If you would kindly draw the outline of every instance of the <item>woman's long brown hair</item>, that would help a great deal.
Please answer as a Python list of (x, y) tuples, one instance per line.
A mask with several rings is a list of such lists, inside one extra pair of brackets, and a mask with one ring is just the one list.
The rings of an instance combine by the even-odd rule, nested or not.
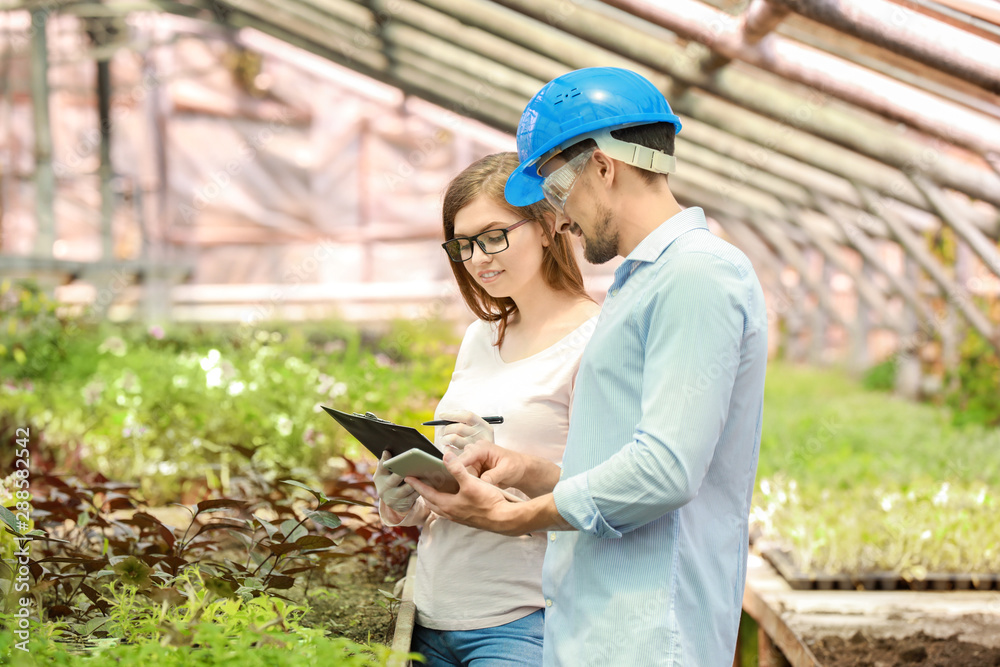
[[(442, 211), (445, 240), (454, 239), (455, 219), (457, 213), (480, 195), (485, 195), (498, 205), (511, 211), (521, 218), (535, 221), (541, 226), (549, 243), (543, 250), (542, 273), (544, 281), (554, 289), (567, 292), (572, 295), (588, 298), (570, 240), (565, 234), (554, 234), (542, 214), (556, 215), (545, 200), (523, 207), (513, 206), (504, 199), (504, 187), (508, 177), (519, 163), (515, 152), (503, 152), (487, 156), (472, 164), (452, 180), (445, 192)], [(461, 262), (449, 262), (463, 297), (468, 306), (479, 319), (498, 323), (497, 347), (502, 345), (509, 319), (516, 311), (516, 303), (508, 297), (498, 299), (491, 296), (472, 277)]]

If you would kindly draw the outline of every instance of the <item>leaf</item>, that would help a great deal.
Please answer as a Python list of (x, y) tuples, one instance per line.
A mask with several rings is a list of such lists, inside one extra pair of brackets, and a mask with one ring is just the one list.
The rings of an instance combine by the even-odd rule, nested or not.
[(264, 586), (263, 582), (259, 579), (255, 577), (247, 577), (240, 582), (243, 587), (248, 588), (252, 590), (263, 590)]
[(210, 510), (229, 509), (242, 509), (246, 506), (245, 502), (232, 499), (222, 499), (207, 500), (199, 502), (196, 506), (197, 510), (196, 514), (205, 512)]
[(321, 503), (327, 502), (327, 497), (321, 492), (315, 490), (300, 482), (293, 480), (279, 480), (283, 483), (291, 485), (305, 490), (311, 493)]
[(255, 514), (253, 516), (260, 524), (266, 532), (269, 538), (273, 537), (274, 534), (278, 532), (278, 528), (276, 527), (268, 521), (262, 518), (259, 515)]
[(16, 535), (21, 536), (22, 534), (19, 530), (18, 523), (19, 523), (14, 514), (4, 506), (0, 505), (0, 518)]
[(220, 520), (201, 526), (194, 538), (206, 532), (217, 530), (226, 529), (234, 531), (241, 531), (252, 535), (252, 530), (243, 524), (224, 520)]
[(304, 535), (308, 534), (308, 530), (296, 520), (288, 519), (281, 523), (281, 532), (286, 535), (286, 541), (290, 541), (293, 542)]
[(277, 544), (271, 544), (266, 546), (267, 549), (273, 553), (280, 556), (294, 551), (300, 550), (300, 547), (295, 544), (283, 543), (279, 543)]
[(387, 598), (393, 601), (398, 602), (402, 602), (401, 598), (397, 597), (393, 593), (380, 589), (377, 591)]
[(129, 498), (120, 496), (111, 499), (106, 502), (104, 511), (109, 512), (120, 510), (134, 509), (134, 504)]
[(312, 535), (307, 535), (296, 540), (295, 544), (303, 550), (311, 550), (326, 549), (335, 546), (334, 541), (324, 536)]
[(156, 588), (149, 592), (149, 597), (159, 604), (165, 602), (169, 605), (174, 606), (181, 604), (186, 601), (187, 597), (176, 588), (172, 587), (165, 587), (163, 588)]
[(171, 573), (176, 574), (179, 570), (188, 565), (188, 561), (182, 558), (171, 556), (162, 559), (160, 563), (170, 568)]
[(192, 514), (192, 518), (195, 514), (193, 510), (189, 507), (183, 504), (179, 503), (170, 503), (171, 506), (177, 506), (182, 508), (186, 510)]
[(132, 518), (132, 522), (141, 525), (151, 526), (156, 529), (167, 544), (168, 548), (172, 548), (176, 539), (171, 530), (155, 517), (145, 512), (136, 512)]
[(100, 616), (89, 620), (84, 626), (82, 634), (89, 635), (106, 623), (112, 619), (107, 616)]
[(93, 604), (100, 610), (102, 614), (108, 614), (109, 605), (106, 601), (102, 599), (97, 591), (91, 587), (83, 583), (80, 584), (80, 589)]
[(47, 615), (51, 618), (61, 618), (73, 615), (73, 610), (69, 607), (65, 605), (55, 605), (47, 609)]
[(233, 530), (229, 533), (235, 538), (246, 548), (250, 548), (253, 543), (251, 539), (246, 535), (238, 531)]
[(365, 507), (374, 507), (374, 504), (368, 502), (355, 500), (342, 497), (333, 497), (335, 498), (330, 498), (317, 509), (323, 510), (327, 509), (331, 506), (340, 504), (353, 505)]
[(208, 591), (220, 597), (230, 599), (235, 597), (235, 587), (232, 582), (226, 580), (218, 577), (207, 577), (205, 580), (205, 586)]
[(306, 510), (304, 514), (318, 524), (331, 528), (336, 528), (340, 526), (342, 522), (335, 514), (325, 511), (316, 511)]
[(283, 590), (293, 588), (295, 581), (294, 577), (281, 575), (273, 575), (268, 578), (267, 588), (272, 589)]

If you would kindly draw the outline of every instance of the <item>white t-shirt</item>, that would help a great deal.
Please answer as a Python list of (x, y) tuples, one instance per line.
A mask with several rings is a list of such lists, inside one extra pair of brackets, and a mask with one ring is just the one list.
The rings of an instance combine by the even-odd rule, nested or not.
[[(420, 499), (402, 521), (403, 525), (423, 525), (419, 542), (414, 595), (419, 625), (438, 630), (471, 630), (507, 624), (544, 607), (541, 585), (542, 567), (546, 545), (546, 532), (512, 538), (460, 525), (431, 513)], [(529, 357), (509, 363), (503, 361), (494, 343), (496, 327), (479, 319), (468, 327), (459, 352), (452, 380), (436, 411), (469, 410), (481, 416), (502, 415), (505, 423), (493, 427), (496, 444), (560, 463), (566, 442), (573, 391), (581, 355), (596, 325), (596, 315), (548, 348)]]

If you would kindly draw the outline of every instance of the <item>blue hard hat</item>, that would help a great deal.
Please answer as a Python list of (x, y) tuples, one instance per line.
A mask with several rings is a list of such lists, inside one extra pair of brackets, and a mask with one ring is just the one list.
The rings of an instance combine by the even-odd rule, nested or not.
[(680, 120), (672, 111), (662, 93), (647, 79), (629, 70), (611, 67), (594, 67), (572, 71), (549, 82), (530, 100), (521, 117), (517, 132), (517, 145), (520, 164), (507, 179), (504, 198), (512, 205), (525, 206), (543, 199), (542, 178), (537, 172), (536, 165), (539, 159), (556, 149), (568, 147), (574, 138), (596, 130), (670, 121), (678, 133), (681, 128)]

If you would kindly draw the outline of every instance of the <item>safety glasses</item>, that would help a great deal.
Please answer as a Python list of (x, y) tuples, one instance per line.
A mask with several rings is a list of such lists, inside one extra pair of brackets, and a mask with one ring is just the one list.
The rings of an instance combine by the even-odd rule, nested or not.
[(546, 199), (557, 211), (564, 213), (564, 205), (573, 187), (597, 148), (591, 148), (576, 156), (544, 178), (541, 187)]

